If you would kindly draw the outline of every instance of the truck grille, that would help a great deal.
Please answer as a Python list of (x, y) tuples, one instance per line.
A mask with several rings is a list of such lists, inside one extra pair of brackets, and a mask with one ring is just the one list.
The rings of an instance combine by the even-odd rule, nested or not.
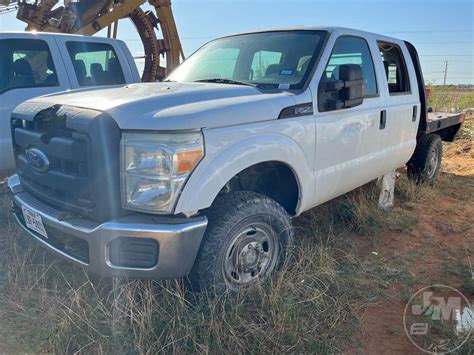
[(97, 111), (57, 105), (40, 111), (31, 120), (12, 114), (12, 135), (18, 175), (24, 188), (40, 199), (60, 209), (78, 213), (96, 220), (106, 219), (120, 214), (119, 165), (119, 151), (120, 131), (114, 121), (107, 115)]

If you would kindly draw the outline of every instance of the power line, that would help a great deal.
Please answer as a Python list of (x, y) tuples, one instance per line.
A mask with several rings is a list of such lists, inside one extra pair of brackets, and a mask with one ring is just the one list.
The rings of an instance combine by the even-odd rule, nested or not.
[[(460, 63), (471, 63), (474, 61), (470, 60), (456, 58), (452, 58), (454, 59), (449, 59), (453, 62)], [(437, 63), (442, 62), (442, 59), (432, 59), (430, 58), (426, 59), (422, 58), (421, 60), (424, 64), (426, 62)]]
[(414, 41), (412, 42), (418, 44), (416, 45), (425, 44), (439, 44), (443, 45), (450, 44), (474, 44), (474, 41), (459, 41), (441, 42), (435, 42), (437, 41), (431, 42), (422, 42)]
[(472, 29), (456, 29), (454, 30), (414, 30), (394, 31), (388, 31), (390, 32), (385, 31), (381, 31), (381, 32), (386, 33), (443, 33), (447, 32), (451, 33), (456, 32), (472, 32)]
[[(444, 73), (444, 71), (440, 70), (441, 71), (433, 72), (427, 72), (429, 73), (423, 72), (423, 74), (428, 75), (436, 75)], [(456, 72), (458, 73), (449, 72), (450, 75), (466, 75), (466, 73), (462, 73)], [(469, 76), (474, 76), (474, 74), (469, 74)]]
[(472, 55), (464, 54), (421, 54), (420, 57), (472, 57)]
[[(455, 79), (458, 82), (462, 81), (469, 82), (473, 82), (474, 80), (474, 79), (470, 78), (455, 78), (454, 81)], [(426, 78), (423, 79), (427, 80), (444, 80), (444, 78), (433, 78), (430, 77)], [(453, 80), (452, 78), (451, 81), (453, 81)]]
[[(462, 79), (463, 78), (470, 79), (474, 78), (474, 76), (468, 75), (459, 76), (455, 76), (455, 77), (450, 74), (449, 77), (450, 78)], [(443, 79), (445, 78), (440, 75), (438, 76), (424, 75), (428, 77), (433, 77)]]

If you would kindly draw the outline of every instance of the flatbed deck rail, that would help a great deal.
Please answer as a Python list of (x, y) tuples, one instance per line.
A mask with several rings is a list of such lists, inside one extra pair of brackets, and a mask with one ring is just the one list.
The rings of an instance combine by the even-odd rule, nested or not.
[(450, 113), (432, 112), (427, 114), (426, 129), (426, 134), (434, 133), (439, 134), (444, 141), (453, 141), (457, 132), (458, 132), (465, 118), (465, 113)]

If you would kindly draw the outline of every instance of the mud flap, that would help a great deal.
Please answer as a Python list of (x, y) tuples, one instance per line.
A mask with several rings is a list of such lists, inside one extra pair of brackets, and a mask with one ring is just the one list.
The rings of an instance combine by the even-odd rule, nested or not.
[(379, 207), (383, 209), (388, 209), (394, 206), (394, 195), (396, 176), (396, 171), (391, 172), (386, 174), (378, 180), (378, 185), (380, 188), (379, 203)]

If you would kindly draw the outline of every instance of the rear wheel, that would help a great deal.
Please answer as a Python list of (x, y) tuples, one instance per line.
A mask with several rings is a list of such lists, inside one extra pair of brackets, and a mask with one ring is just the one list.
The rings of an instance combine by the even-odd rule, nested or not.
[(219, 197), (208, 211), (209, 224), (190, 278), (192, 285), (195, 289), (221, 292), (227, 289), (236, 292), (247, 289), (258, 283), (266, 280), (278, 267), (285, 260), (288, 249), (292, 242), (293, 234), (290, 218), (284, 209), (276, 202), (262, 195), (250, 192), (233, 192)]
[(432, 134), (427, 134), (418, 139), (417, 146), (415, 151), (407, 166), (408, 170), (408, 176), (412, 179), (418, 182), (434, 182), (441, 166), (442, 156), (442, 141), (439, 135)]

